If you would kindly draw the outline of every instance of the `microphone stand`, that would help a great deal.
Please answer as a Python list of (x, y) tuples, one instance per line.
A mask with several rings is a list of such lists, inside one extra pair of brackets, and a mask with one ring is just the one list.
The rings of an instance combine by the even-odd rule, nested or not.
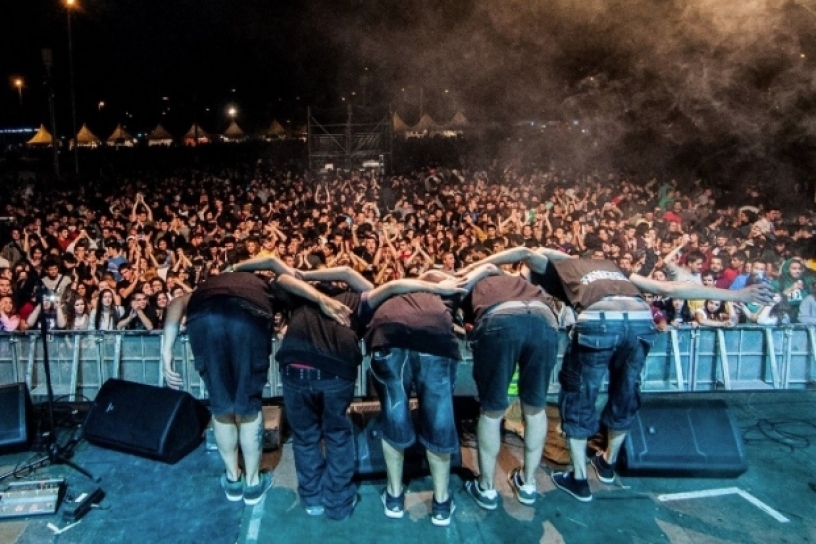
[(43, 291), (44, 293), (45, 287), (40, 279), (40, 284), (36, 286), (36, 298), (41, 311), (38, 318), (43, 354), (43, 362), (46, 380), (48, 419), (49, 430), (45, 435), (45, 455), (11, 471), (0, 475), (0, 481), (9, 476), (28, 470), (48, 465), (65, 464), (96, 482), (101, 481), (87, 470), (69, 459), (74, 455), (73, 449), (80, 441), (72, 436), (64, 447), (58, 443), (56, 435), (56, 426), (54, 416), (54, 398), (51, 375), (47, 337), (48, 333), (45, 315)]

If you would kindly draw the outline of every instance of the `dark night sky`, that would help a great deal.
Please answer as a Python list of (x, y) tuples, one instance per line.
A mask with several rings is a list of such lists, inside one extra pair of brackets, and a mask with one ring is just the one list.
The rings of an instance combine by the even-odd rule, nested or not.
[[(267, 126), (273, 118), (303, 124), (306, 106), (342, 109), (341, 97), (385, 114), (391, 105), (409, 122), (416, 122), (420, 103), (441, 122), (461, 107), (469, 119), (509, 121), (524, 119), (583, 119), (603, 127), (604, 144), (610, 146), (643, 132), (674, 146), (716, 149), (716, 161), (722, 153), (772, 159), (812, 145), (816, 132), (816, 0), (459, 0), (441, 3), (437, 0), (76, 0), (82, 7), (72, 16), (78, 116), (102, 137), (121, 121), (134, 132), (152, 128), (160, 119), (172, 131), (186, 130), (196, 116), (205, 129), (219, 131), (227, 125), (225, 109), (232, 102), (239, 108), (239, 123), (249, 130)], [(65, 8), (56, 0), (17, 0), (0, 20), (0, 76), (9, 80), (0, 91), (0, 127), (20, 124), (35, 125), (47, 118), (41, 58), (41, 47), (53, 47), (59, 125), (67, 128), (70, 109)], [(17, 73), (26, 79), (22, 114), (10, 79)]]

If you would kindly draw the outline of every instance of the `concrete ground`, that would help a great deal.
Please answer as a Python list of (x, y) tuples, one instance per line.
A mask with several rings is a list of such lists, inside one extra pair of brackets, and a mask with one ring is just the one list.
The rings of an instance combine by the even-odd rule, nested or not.
[[(341, 523), (308, 516), (299, 504), (290, 444), (264, 456), (264, 466), (274, 470), (275, 484), (262, 502), (252, 508), (226, 501), (216, 483), (222, 467), (216, 453), (202, 446), (173, 466), (81, 443), (74, 459), (102, 479), (98, 485), (61, 464), (37, 470), (30, 478), (66, 476), (69, 492), (100, 485), (107, 495), (100, 508), (89, 512), (81, 523), (57, 535), (47, 525), (67, 526), (59, 514), (13, 521), (0, 521), (0, 543), (19, 544), (50, 542), (72, 543), (131, 542), (285, 543), (305, 541), (323, 544), (352, 542), (356, 544), (417, 542), (506, 543), (676, 543), (816, 542), (816, 391), (746, 392), (672, 395), (690, 403), (703, 398), (726, 399), (743, 437), (749, 470), (735, 478), (641, 477), (621, 476), (615, 485), (603, 485), (589, 472), (594, 501), (582, 504), (554, 487), (549, 477), (551, 469), (545, 462), (538, 473), (539, 499), (534, 507), (522, 505), (515, 500), (505, 477), (519, 462), (522, 442), (514, 435), (507, 435), (500, 456), (496, 485), (503, 501), (495, 512), (484, 511), (463, 491), (462, 475), (454, 475), (450, 482), (457, 506), (450, 528), (435, 528), (430, 521), (431, 484), (428, 476), (412, 478), (408, 486), (405, 519), (386, 519), (378, 496), (385, 480), (364, 480), (359, 486), (361, 500), (351, 518)], [(463, 462), (466, 468), (475, 469), (476, 459), (471, 436), (463, 436)], [(0, 474), (32, 455), (28, 453), (0, 455)], [(0, 490), (11, 480), (0, 481)]]

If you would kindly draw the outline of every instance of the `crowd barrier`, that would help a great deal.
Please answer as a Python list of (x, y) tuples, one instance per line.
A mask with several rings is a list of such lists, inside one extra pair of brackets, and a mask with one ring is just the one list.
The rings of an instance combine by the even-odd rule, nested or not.
[[(816, 384), (816, 327), (794, 325), (781, 327), (740, 326), (731, 329), (693, 328), (674, 329), (660, 334), (648, 357), (642, 376), (642, 391), (647, 392), (742, 390), (805, 389)], [(105, 379), (116, 378), (154, 385), (163, 385), (161, 358), (163, 339), (162, 333), (116, 332), (73, 332), (55, 331), (45, 336), (54, 395), (72, 400), (93, 400)], [(26, 382), (35, 400), (47, 394), (43, 348), (39, 331), (22, 333), (0, 333), (0, 383)], [(182, 334), (174, 347), (176, 368), (184, 377), (184, 389), (199, 398), (206, 398), (207, 392), (194, 367), (194, 359), (187, 337)], [(472, 376), (472, 358), (467, 342), (461, 341), (462, 363), (459, 367), (455, 391), (456, 396), (477, 396)], [(270, 370), (264, 392), (264, 398), (277, 398), (283, 396), (274, 355), (279, 341), (273, 340)], [(356, 396), (364, 398), (374, 394), (367, 377), (368, 361), (367, 357), (358, 373)], [(551, 395), (558, 392), (558, 367), (568, 339), (562, 332), (557, 366), (552, 376)]]

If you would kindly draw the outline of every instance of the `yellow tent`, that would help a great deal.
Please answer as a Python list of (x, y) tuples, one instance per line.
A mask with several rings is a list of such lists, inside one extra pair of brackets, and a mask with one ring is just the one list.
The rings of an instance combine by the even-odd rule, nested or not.
[(78, 147), (89, 147), (94, 148), (100, 145), (101, 141), (98, 137), (93, 134), (88, 128), (86, 124), (83, 124), (80, 130), (76, 135), (75, 142)]
[(205, 144), (210, 142), (210, 137), (208, 133), (195, 123), (194, 123), (184, 136), (184, 143), (188, 146), (194, 146), (198, 144)]
[(271, 138), (277, 138), (282, 139), (286, 137), (286, 132), (283, 126), (275, 119), (272, 122), (269, 128), (264, 132), (264, 136)]
[(469, 124), (467, 119), (461, 110), (458, 110), (455, 114), (449, 123), (448, 122), (448, 127), (455, 129), (460, 129), (465, 127)]
[(47, 129), (42, 124), (37, 132), (27, 143), (27, 145), (53, 145), (53, 137)]
[(226, 141), (234, 142), (245, 139), (247, 137), (245, 132), (238, 126), (237, 122), (233, 120), (229, 126), (225, 131), (223, 135)]
[(148, 135), (148, 146), (161, 145), (165, 145), (167, 146), (172, 145), (173, 141), (172, 136), (161, 124), (158, 124), (156, 128), (151, 131)]
[(129, 147), (133, 147), (134, 138), (123, 128), (121, 124), (119, 124), (109, 138), (107, 139), (106, 144), (110, 146), (116, 146), (116, 145)]

